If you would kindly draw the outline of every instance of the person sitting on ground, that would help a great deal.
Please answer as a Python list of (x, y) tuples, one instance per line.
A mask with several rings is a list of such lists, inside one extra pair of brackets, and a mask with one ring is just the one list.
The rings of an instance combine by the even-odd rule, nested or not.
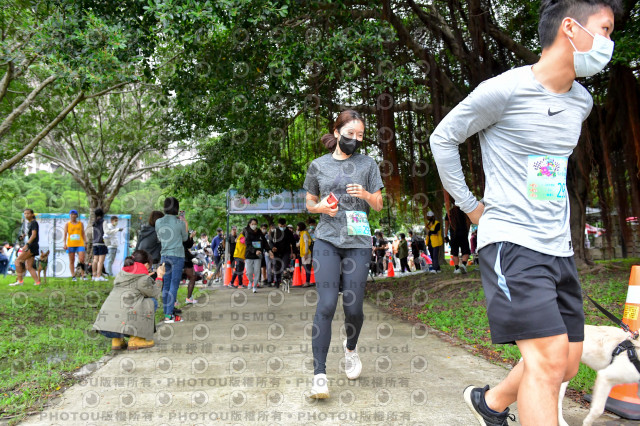
[[(153, 337), (155, 330), (155, 314), (158, 304), (157, 299), (161, 293), (164, 267), (160, 266), (156, 273), (149, 274), (152, 260), (151, 256), (144, 250), (135, 250), (130, 257), (125, 258), (124, 267), (115, 278), (113, 288), (101, 308), (94, 325), (94, 330), (108, 338), (112, 338), (112, 350), (118, 350), (127, 348), (131, 350), (154, 347)], [(129, 342), (125, 342), (125, 337), (130, 337)]]

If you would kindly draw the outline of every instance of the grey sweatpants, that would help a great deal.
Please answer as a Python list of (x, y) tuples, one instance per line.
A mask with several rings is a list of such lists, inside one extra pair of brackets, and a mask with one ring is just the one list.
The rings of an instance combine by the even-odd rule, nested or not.
[(364, 319), (363, 306), (365, 287), (371, 256), (371, 248), (354, 248), (346, 249), (336, 247), (332, 244), (322, 240), (316, 240), (313, 250), (314, 268), (318, 298), (316, 313), (314, 319), (312, 342), (312, 348), (314, 359), (314, 374), (326, 373), (326, 361), (331, 339), (331, 325), (337, 306), (339, 287), (342, 281), (343, 294), (342, 298), (347, 338), (347, 348), (351, 350), (355, 349)]
[(261, 269), (261, 258), (257, 259), (245, 259), (246, 269), (246, 273), (249, 281), (248, 286), (251, 287), (252, 283), (254, 288), (257, 287), (258, 282), (260, 277)]

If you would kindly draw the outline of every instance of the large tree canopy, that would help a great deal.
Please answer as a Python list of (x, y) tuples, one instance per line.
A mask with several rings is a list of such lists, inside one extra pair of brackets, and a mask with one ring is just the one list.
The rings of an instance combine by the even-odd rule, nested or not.
[[(507, 4), (490, 0), (380, 1), (374, 2), (354, 0), (316, 2), (255, 0), (209, 3), (196, 14), (170, 14), (166, 5), (148, 8), (178, 36), (171, 39), (181, 53), (174, 72), (162, 81), (167, 89), (175, 91), (180, 114), (174, 118), (186, 135), (199, 131), (201, 161), (179, 171), (175, 177), (182, 191), (220, 192), (233, 185), (249, 194), (261, 187), (299, 189), (309, 161), (321, 153), (318, 139), (342, 108), (353, 107), (367, 116), (366, 151), (378, 159), (393, 209), (440, 210), (448, 201), (437, 176), (426, 138), (444, 115), (482, 81), (516, 66), (535, 63), (540, 52), (537, 31), (539, 1), (516, 0)], [(586, 205), (600, 202), (608, 221), (612, 204), (617, 207), (623, 234), (629, 236), (624, 219), (632, 207), (638, 212), (638, 162), (640, 158), (638, 63), (640, 18), (638, 0), (627, 0), (613, 36), (617, 44), (613, 62), (602, 74), (581, 81), (594, 95), (596, 106), (583, 131), (579, 147), (571, 158), (569, 177), (574, 242), (581, 259)], [(476, 137), (461, 146), (461, 156), (469, 184), (478, 197), (483, 196), (484, 176)], [(188, 6), (189, 1), (173, 1), (172, 10)], [(606, 105), (620, 105), (624, 108), (610, 108)]]

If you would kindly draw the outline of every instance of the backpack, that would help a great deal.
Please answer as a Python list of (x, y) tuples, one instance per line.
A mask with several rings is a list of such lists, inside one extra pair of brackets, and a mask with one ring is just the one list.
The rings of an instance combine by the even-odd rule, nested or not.
[(224, 257), (225, 253), (225, 241), (224, 239), (218, 243), (218, 253), (221, 258)]
[(103, 228), (104, 218), (100, 218), (96, 220), (92, 226), (93, 240), (92, 240), (94, 244), (99, 243), (104, 243), (104, 230)]

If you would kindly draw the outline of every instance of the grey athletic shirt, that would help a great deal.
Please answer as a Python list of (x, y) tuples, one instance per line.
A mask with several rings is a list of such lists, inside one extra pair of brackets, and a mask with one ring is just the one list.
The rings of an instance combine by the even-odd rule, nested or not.
[(479, 203), (466, 184), (457, 147), (475, 133), (479, 133), (485, 177), (484, 205), (485, 209), (479, 223), (478, 234), (478, 249), (495, 242), (508, 241), (545, 254), (564, 257), (573, 256), (569, 221), (570, 215), (566, 184), (567, 161), (578, 141), (582, 124), (591, 111), (593, 101), (586, 89), (575, 81), (568, 92), (560, 94), (549, 92), (535, 79), (530, 66), (524, 66), (506, 72), (482, 83), (465, 99), (450, 112), (436, 128), (430, 139), (431, 148), (444, 187), (455, 199), (458, 206), (466, 213), (473, 211)]
[(320, 220), (315, 232), (315, 238), (326, 241), (339, 248), (372, 248), (371, 231), (362, 214), (351, 212), (363, 212), (366, 219), (370, 207), (368, 203), (362, 199), (347, 194), (345, 185), (354, 183), (362, 185), (368, 192), (374, 193), (384, 187), (377, 164), (371, 157), (356, 153), (344, 160), (335, 160), (330, 153), (311, 161), (303, 187), (309, 193), (316, 196), (321, 200), (331, 192), (338, 198), (338, 211), (335, 218), (325, 214), (321, 214)]

